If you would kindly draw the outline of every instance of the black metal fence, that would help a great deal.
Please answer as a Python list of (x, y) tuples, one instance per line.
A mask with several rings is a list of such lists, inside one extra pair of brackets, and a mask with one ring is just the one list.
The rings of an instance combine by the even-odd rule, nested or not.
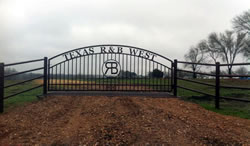
[[(250, 76), (249, 74), (245, 75), (231, 74), (222, 74), (221, 72), (221, 68), (224, 67), (231, 65), (232, 66), (245, 66), (250, 65), (250, 63), (245, 63), (225, 64), (220, 64), (218, 61), (216, 64), (202, 63), (196, 63), (181, 61), (174, 60), (174, 86), (173, 91), (174, 89), (174, 95), (177, 96), (177, 92), (178, 88), (179, 88), (190, 91), (216, 98), (215, 99), (215, 106), (216, 108), (220, 108), (220, 101), (221, 99), (237, 101), (244, 102), (250, 102), (249, 98), (247, 99), (228, 97), (221, 96), (221, 89), (224, 88), (231, 89), (250, 90), (250, 87), (241, 87), (235, 86), (221, 85), (221, 78), (249, 78)], [(189, 64), (194, 65), (207, 66), (214, 67), (215, 69), (215, 73), (200, 72), (196, 72), (187, 70), (180, 69), (178, 68), (179, 64)], [(188, 82), (211, 87), (215, 89), (215, 90), (214, 94), (208, 93), (195, 89), (191, 87), (185, 87), (182, 85), (178, 85), (177, 79), (178, 80), (182, 80)], [(183, 72), (191, 74), (196, 74), (205, 76), (209, 76), (215, 79), (214, 84), (206, 83), (195, 80), (191, 80), (190, 78), (179, 77), (181, 76), (177, 75)]]
[[(8, 64), (0, 63), (0, 112), (3, 112), (4, 110), (4, 100), (17, 95), (42, 87), (43, 87), (43, 94), (47, 94), (47, 57), (45, 57), (42, 59), (33, 60), (21, 62)], [(8, 88), (13, 87), (36, 80), (38, 79), (43, 79), (43, 84), (18, 92), (10, 95), (5, 96), (4, 93), (5, 93), (4, 91)], [(43, 66), (41, 67), (31, 69), (6, 75), (5, 72), (5, 68), (19, 65), (31, 63), (35, 63), (36, 62), (44, 62)], [(39, 71), (39, 70), (43, 70), (43, 74), (39, 76), (37, 76), (33, 78), (18, 82), (7, 85), (4, 83), (6, 79), (16, 76), (28, 73), (30, 72)]]
[(99, 45), (97, 46), (92, 46), (75, 49), (58, 55), (49, 59), (48, 91), (142, 91), (172, 92), (172, 61), (166, 57), (144, 49), (129, 46), (119, 45)]
[[(55, 56), (49, 59), (46, 58), (9, 64), (0, 63), (0, 112), (3, 112), (4, 108), (4, 100), (11, 97), (42, 87), (43, 87), (43, 94), (47, 94), (48, 91), (133, 91), (144, 92), (148, 91), (161, 92), (172, 92), (176, 97), (177, 95), (178, 88), (214, 97), (215, 101), (215, 107), (219, 108), (221, 99), (245, 102), (250, 102), (248, 99), (244, 99), (221, 96), (221, 89), (224, 88), (231, 89), (250, 90), (250, 87), (242, 87), (221, 85), (221, 78), (232, 78), (239, 77), (244, 78), (249, 78), (250, 75), (240, 75), (234, 74), (230, 75), (221, 73), (221, 68), (230, 65), (228, 64), (220, 64), (218, 61), (216, 64), (200, 63), (194, 63), (174, 60), (174, 62), (171, 60), (159, 54), (143, 49), (135, 47), (120, 45), (99, 45), (95, 46), (91, 46), (75, 49)], [(31, 88), (20, 92), (5, 96), (4, 93), (5, 89), (26, 83), (43, 77), (43, 84)], [(5, 68), (7, 67), (30, 63), (34, 63), (36, 62), (43, 62), (43, 66), (41, 67), (5, 75)], [(44, 72), (39, 76), (16, 83), (5, 85), (4, 80), (18, 75), (41, 70)], [(197, 72), (180, 69), (178, 68), (179, 64), (193, 64), (201, 66), (209, 66), (215, 69), (215, 73)], [(181, 85), (178, 85), (178, 80), (182, 80), (188, 82), (206, 86), (214, 88), (215, 92), (213, 94), (198, 90), (191, 87), (185, 87)], [(184, 72), (197, 75), (209, 76), (215, 79), (214, 84), (207, 83), (182, 77), (179, 74)], [(236, 64), (230, 64), (233, 66), (250, 65), (250, 63), (238, 63)]]

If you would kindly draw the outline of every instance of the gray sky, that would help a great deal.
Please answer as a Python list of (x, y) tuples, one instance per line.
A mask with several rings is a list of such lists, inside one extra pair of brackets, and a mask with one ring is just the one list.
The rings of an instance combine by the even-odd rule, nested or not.
[(0, 18), (1, 22), (0, 33), (0, 61), (8, 63), (33, 59), (41, 58), (45, 56), (51, 57), (68, 50), (89, 45), (108, 44), (121, 44), (134, 46), (144, 48), (166, 56), (172, 59), (176, 58), (182, 60), (184, 55), (192, 44), (193, 46), (202, 39), (206, 38), (208, 34), (214, 31), (218, 32), (222, 32), (227, 29), (231, 29), (231, 22), (232, 18), (250, 8), (250, 0), (122, 0), (52, 0), (0, 0)]

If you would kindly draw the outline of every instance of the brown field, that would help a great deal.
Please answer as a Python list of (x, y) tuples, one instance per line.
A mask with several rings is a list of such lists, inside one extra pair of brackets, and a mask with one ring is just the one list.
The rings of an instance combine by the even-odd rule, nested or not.
[(128, 145), (132, 144), (139, 145), (154, 144), (177, 145), (242, 145), (240, 144), (250, 145), (250, 120), (221, 115), (206, 110), (195, 104), (189, 103), (173, 98), (128, 97), (80, 96), (51, 96), (39, 101), (28, 104), (24, 106), (15, 108), (5, 113), (0, 115), (0, 145), (33, 145), (37, 144), (48, 145), (80, 145), (84, 144), (91, 145)]

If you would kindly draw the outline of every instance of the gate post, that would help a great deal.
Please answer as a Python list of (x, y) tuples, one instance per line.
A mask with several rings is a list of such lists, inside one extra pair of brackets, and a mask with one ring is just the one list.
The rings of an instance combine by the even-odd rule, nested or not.
[(4, 109), (4, 63), (0, 63), (0, 113), (3, 113)]
[(47, 67), (48, 69), (47, 59), (48, 61), (47, 57), (44, 57), (44, 71), (43, 84), (43, 93), (44, 95), (47, 94), (47, 78), (48, 71)]
[(174, 67), (173, 65), (174, 71), (174, 83), (173, 87), (174, 91), (174, 96), (177, 96), (177, 62), (178, 64), (177, 59), (175, 59), (174, 62)]
[(220, 107), (220, 63), (218, 62), (216, 62), (216, 82), (215, 97), (215, 106), (218, 110)]

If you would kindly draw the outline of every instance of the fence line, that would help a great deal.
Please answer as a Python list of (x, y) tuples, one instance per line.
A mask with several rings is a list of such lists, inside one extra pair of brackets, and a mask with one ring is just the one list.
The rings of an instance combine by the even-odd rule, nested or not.
[[(47, 62), (48, 58), (46, 57), (42, 58), (44, 59), (39, 59), (27, 61), (20, 62), (8, 64), (0, 63), (0, 112), (1, 114), (4, 110), (4, 100), (11, 97), (33, 90), (38, 88), (43, 87), (43, 94), (47, 94)], [(39, 70), (44, 70), (43, 75), (41, 76), (30, 79), (16, 83), (11, 84), (6, 86), (4, 86), (4, 82), (5, 78), (6, 78), (23, 74), (34, 71), (38, 71)], [(43, 78), (43, 84), (41, 85), (36, 86), (29, 89), (24, 90), (17, 93), (12, 94), (7, 96), (4, 95), (4, 89), (11, 87), (17, 86), (24, 83), (30, 82), (34, 80), (39, 79), (39, 78)], [(7, 67), (11, 66), (25, 64), (30, 63), (34, 63), (36, 62), (44, 62), (43, 67), (36, 68), (24, 71), (11, 74), (7, 75), (4, 74), (4, 68)]]
[[(248, 87), (227, 86), (224, 86), (220, 85), (220, 78), (223, 77), (231, 77), (229, 78), (236, 77), (250, 77), (250, 75), (234, 75), (236, 74), (230, 75), (225, 75), (221, 74), (220, 68), (223, 66), (227, 66), (230, 65), (234, 66), (245, 65), (250, 65), (250, 63), (244, 63), (226, 64), (221, 64), (218, 62), (215, 64), (197, 63), (189, 62), (174, 60), (174, 86), (173, 84), (174, 95), (177, 96), (177, 88), (181, 88), (185, 90), (187, 90), (198, 93), (214, 97), (215, 99), (215, 106), (218, 110), (220, 107), (220, 99), (231, 100), (245, 102), (250, 102), (250, 100), (246, 99), (241, 99), (229, 97), (224, 97), (220, 95), (220, 89), (223, 88), (237, 89), (246, 90), (250, 90), (250, 88)], [(214, 76), (215, 78), (215, 85), (210, 84), (206, 83), (198, 82), (200, 81), (195, 81), (179, 77), (178, 78), (178, 73), (180, 72), (185, 72), (189, 73), (205, 75), (210, 76)], [(215, 66), (215, 74), (204, 73), (198, 72), (190, 71), (179, 69), (178, 70), (178, 65), (179, 63), (184, 64), (192, 64), (204, 66)], [(206, 85), (207, 86), (213, 87), (215, 88), (215, 92), (214, 95), (195, 90), (195, 89), (188, 88), (181, 86), (177, 85), (177, 80), (182, 80), (198, 84)]]

